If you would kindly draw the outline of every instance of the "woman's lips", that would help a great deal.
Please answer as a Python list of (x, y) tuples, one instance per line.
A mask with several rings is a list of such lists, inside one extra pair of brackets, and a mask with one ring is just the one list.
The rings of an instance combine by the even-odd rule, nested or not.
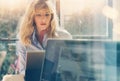
[(45, 23), (41, 23), (41, 25), (47, 25)]

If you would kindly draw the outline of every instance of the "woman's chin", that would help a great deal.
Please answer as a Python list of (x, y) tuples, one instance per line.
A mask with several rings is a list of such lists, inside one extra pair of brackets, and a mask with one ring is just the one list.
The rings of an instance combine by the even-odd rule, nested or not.
[(47, 29), (48, 28), (41, 28), (40, 31), (43, 31)]

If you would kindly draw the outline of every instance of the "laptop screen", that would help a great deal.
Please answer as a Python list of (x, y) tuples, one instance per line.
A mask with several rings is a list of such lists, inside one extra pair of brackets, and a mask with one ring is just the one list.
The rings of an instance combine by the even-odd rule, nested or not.
[(25, 81), (41, 81), (41, 76), (43, 68), (44, 59), (45, 55), (44, 56), (45, 52), (44, 50), (40, 50), (38, 51), (27, 51), (27, 55), (26, 66), (25, 77)]
[(46, 55), (44, 63), (44, 67), (42, 75), (42, 80), (49, 81), (118, 81), (117, 74), (118, 74), (117, 71), (117, 43), (112, 41), (108, 41), (90, 40), (64, 40), (50, 39), (49, 41), (48, 39), (48, 44), (46, 50)]

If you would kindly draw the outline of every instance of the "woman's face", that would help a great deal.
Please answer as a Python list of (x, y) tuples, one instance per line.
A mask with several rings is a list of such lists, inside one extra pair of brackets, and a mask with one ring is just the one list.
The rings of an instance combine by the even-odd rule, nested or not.
[(46, 30), (50, 25), (51, 19), (51, 14), (49, 10), (47, 9), (43, 9), (39, 10), (36, 10), (36, 12), (34, 18), (35, 23), (38, 31), (40, 34), (40, 31)]

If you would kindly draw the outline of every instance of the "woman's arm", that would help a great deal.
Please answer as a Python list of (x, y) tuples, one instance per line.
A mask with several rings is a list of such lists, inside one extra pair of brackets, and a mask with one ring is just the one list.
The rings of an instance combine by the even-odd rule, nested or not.
[(17, 41), (16, 44), (16, 53), (18, 57), (17, 67), (19, 67), (15, 70), (17, 70), (19, 74), (25, 74), (26, 62), (26, 47), (22, 45), (23, 44), (19, 41)]

